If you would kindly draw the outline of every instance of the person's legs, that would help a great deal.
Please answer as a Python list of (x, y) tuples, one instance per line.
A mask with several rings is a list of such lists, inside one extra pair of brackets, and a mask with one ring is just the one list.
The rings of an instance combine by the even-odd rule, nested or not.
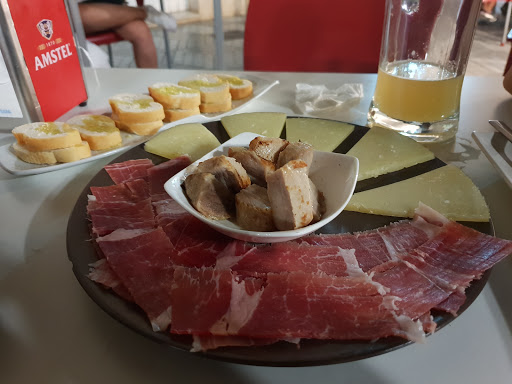
[(490, 14), (492, 14), (496, 5), (497, 1), (495, 0), (491, 0), (487, 1), (483, 1), (482, 4), (482, 10), (487, 13)]
[(156, 49), (151, 32), (146, 23), (142, 20), (134, 20), (124, 25), (114, 29), (115, 32), (124, 39), (132, 43), (135, 61), (138, 68), (157, 68), (158, 66), (157, 54)]
[(146, 19), (147, 15), (146, 10), (142, 8), (103, 3), (80, 3), (79, 8), (80, 14), (85, 33), (90, 34), (117, 28), (121, 27), (133, 21), (139, 20), (142, 21)]

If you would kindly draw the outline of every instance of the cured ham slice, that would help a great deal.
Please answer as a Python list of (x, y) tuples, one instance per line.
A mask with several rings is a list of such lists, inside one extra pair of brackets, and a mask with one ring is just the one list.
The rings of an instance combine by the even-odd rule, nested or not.
[(137, 202), (149, 198), (149, 186), (147, 182), (141, 179), (137, 179), (129, 182), (114, 185), (99, 187), (91, 187), (91, 192), (97, 202)]
[[(209, 335), (213, 334), (209, 329), (230, 309), (232, 272), (228, 270), (220, 271), (216, 271), (211, 268), (192, 268), (176, 267), (171, 293), (172, 303), (174, 310), (172, 315), (171, 332), (181, 334)], [(225, 332), (220, 336), (228, 336)]]
[[(375, 285), (371, 284), (364, 278), (340, 277), (293, 272), (288, 274), (269, 274), (258, 306), (251, 317), (240, 326), (238, 334), (265, 337), (273, 337), (331, 339), (347, 340), (352, 339), (371, 340), (377, 337), (398, 336), (420, 341), (424, 336), (421, 329), (405, 316), (397, 317), (392, 310), (395, 298), (391, 296), (382, 296)], [(238, 326), (235, 321), (235, 331)]]
[(275, 338), (279, 339), (302, 338), (331, 339), (362, 339), (367, 340), (389, 336), (400, 336), (420, 341), (424, 335), (420, 323), (414, 323), (405, 316), (397, 316), (393, 311), (395, 296), (382, 296), (377, 286), (363, 277), (339, 277), (301, 272), (281, 273), (268, 273), (265, 278), (249, 277), (242, 278), (229, 270), (216, 270), (209, 268), (187, 268), (177, 267), (172, 290), (173, 304), (173, 312), (171, 333), (190, 333), (198, 335), (235, 336), (245, 336), (253, 338)]
[[(210, 350), (222, 347), (240, 347), (259, 346), (273, 344), (281, 340), (275, 339), (262, 339), (232, 336), (201, 336), (193, 335), (193, 340), (191, 352), (197, 352)], [(289, 341), (298, 344), (298, 341)]]
[(439, 226), (426, 222), (423, 218), (418, 217), (411, 221), (402, 221), (374, 230), (352, 234), (337, 234), (317, 235), (307, 236), (297, 241), (317, 245), (334, 245), (346, 250), (354, 249), (356, 257), (362, 270), (366, 272), (375, 267), (388, 261), (397, 260), (397, 255), (411, 250), (422, 244), (439, 232)]
[(454, 316), (457, 316), (459, 310), (461, 306), (465, 303), (466, 297), (465, 293), (459, 291), (455, 291), (445, 300), (434, 307), (434, 309), (439, 310), (450, 313)]
[[(388, 289), (388, 294), (395, 296), (399, 298), (395, 303), (397, 313), (403, 315), (407, 316), (413, 319), (417, 319), (430, 312), (433, 307), (446, 300), (451, 295), (440, 288), (430, 280), (407, 266), (408, 265), (400, 261), (390, 261), (371, 270), (372, 274), (372, 280), (381, 284)], [(426, 320), (430, 323), (430, 317)]]
[(187, 215), (190, 215), (183, 207), (171, 198), (167, 196), (167, 199), (162, 199), (158, 201), (152, 203), (155, 211), (155, 219), (158, 226), (164, 227), (175, 220)]
[(128, 301), (133, 301), (133, 298), (129, 292), (111, 268), (106, 259), (103, 258), (94, 263), (90, 264), (90, 268), (88, 276), (91, 280), (97, 283), (102, 285), (107, 288), (111, 289), (121, 297)]
[(152, 197), (152, 202), (168, 199), (169, 197), (164, 188), (164, 184), (173, 176), (191, 164), (191, 160), (189, 156), (181, 156), (167, 161), (147, 169), (147, 173), (149, 181), (150, 192)]
[[(291, 243), (280, 243), (264, 246), (248, 246), (244, 249), (238, 244), (234, 243), (231, 248), (224, 251), (217, 260), (215, 269), (230, 269), (237, 272), (262, 273), (274, 273), (298, 271), (313, 273), (321, 272), (336, 276), (351, 276), (362, 275), (364, 271), (360, 269), (353, 250), (345, 250), (335, 246), (328, 246)], [(241, 250), (242, 255), (238, 256), (235, 254)]]
[(448, 223), (441, 234), (407, 254), (399, 256), (417, 271), (433, 281), (448, 292), (459, 290), (463, 291), (473, 279), (479, 279), (484, 272), (505, 257), (512, 253), (512, 244), (508, 241), (497, 239), (473, 230), (456, 223)]
[(216, 262), (218, 256), (229, 244), (236, 241), (219, 233), (191, 215), (187, 214), (180, 217), (166, 225), (163, 229), (174, 246), (174, 251), (172, 256), (174, 264), (182, 266), (193, 267), (213, 266)]
[(148, 175), (147, 170), (155, 165), (153, 163), (150, 159), (138, 159), (134, 160), (129, 160), (124, 162), (105, 165), (105, 169), (115, 184), (118, 184), (133, 180), (140, 179), (147, 179)]
[(171, 318), (171, 286), (173, 282), (174, 266), (171, 259), (173, 247), (169, 240), (161, 228), (149, 231), (141, 230), (128, 230), (120, 229), (96, 240), (112, 269), (130, 293), (134, 300), (147, 314), (155, 331), (165, 330), (169, 325)]
[(353, 234), (311, 235), (294, 241), (269, 245), (258, 245), (231, 239), (217, 232), (188, 213), (164, 192), (163, 183), (190, 163), (189, 157), (182, 157), (154, 166), (149, 159), (134, 160), (107, 166), (107, 171), (116, 184), (108, 187), (92, 187), (87, 209), (99, 254), (106, 256), (90, 266), (89, 278), (139, 306), (145, 311), (155, 331), (170, 329), (175, 334), (193, 335), (192, 351), (202, 351), (225, 346), (267, 345), (282, 340), (298, 343), (301, 338), (351, 340), (372, 340), (389, 336), (397, 336), (416, 341), (423, 341), (425, 332), (434, 332), (436, 325), (431, 310), (442, 310), (456, 315), (465, 300), (464, 290), (488, 269), (512, 252), (512, 242), (491, 237), (448, 220), (428, 207), (420, 205), (413, 220), (398, 222), (375, 230)]
[(455, 222), (450, 221), (427, 206), (421, 205), (417, 211), (417, 215), (429, 222), (440, 227), (440, 232), (434, 237), (410, 252), (398, 256), (412, 268), (430, 280), (450, 294), (456, 291), (463, 292), (473, 280), (480, 278), (483, 273), (504, 258), (512, 253), (512, 242), (484, 234)]
[(316, 235), (304, 238), (303, 241), (311, 244), (322, 245), (334, 245), (347, 250), (353, 249), (360, 266), (365, 272), (378, 265), (391, 260), (391, 257), (384, 241), (379, 233), (375, 231), (362, 232), (364, 233), (352, 234), (328, 235)]
[(101, 236), (105, 235), (119, 229), (146, 229), (155, 227), (155, 219), (153, 209), (150, 198), (136, 202), (100, 202), (92, 200), (88, 201), (87, 211), (92, 223), (92, 231), (94, 235)]

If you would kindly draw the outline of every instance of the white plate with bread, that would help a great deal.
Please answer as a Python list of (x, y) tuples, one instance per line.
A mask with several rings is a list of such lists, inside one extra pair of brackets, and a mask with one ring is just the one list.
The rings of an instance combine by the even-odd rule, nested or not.
[[(74, 116), (66, 122), (33, 123), (22, 126), (14, 135), (12, 143), (0, 147), (0, 166), (8, 172), (15, 175), (34, 175), (66, 168), (103, 158), (123, 151), (145, 142), (158, 132), (186, 123), (194, 122), (201, 123), (211, 121), (236, 112), (251, 101), (261, 96), (279, 82), (272, 82), (253, 75), (243, 74), (243, 79), (233, 75), (224, 75), (223, 83), (218, 85), (214, 76), (198, 74), (180, 81), (178, 87), (187, 86), (189, 93), (179, 90), (180, 95), (185, 94), (186, 103), (176, 100), (173, 84), (163, 82), (148, 86), (151, 96), (143, 94), (124, 94), (114, 95), (109, 99), (112, 115), (109, 110), (105, 115), (80, 115)], [(251, 87), (249, 93), (248, 82)]]

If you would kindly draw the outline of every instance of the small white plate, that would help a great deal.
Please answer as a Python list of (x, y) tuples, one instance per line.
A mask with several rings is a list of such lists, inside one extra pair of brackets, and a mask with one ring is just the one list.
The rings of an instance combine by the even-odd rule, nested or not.
[[(121, 146), (111, 150), (101, 151), (92, 151), (92, 156), (78, 161), (67, 163), (60, 163), (53, 165), (40, 165), (27, 163), (17, 158), (12, 149), (12, 143), (0, 147), (0, 166), (8, 172), (12, 174), (22, 176), (39, 174), (58, 170), (75, 166), (99, 159), (124, 151), (149, 140), (153, 136), (139, 136), (121, 131), (123, 141)], [(253, 82), (253, 94), (249, 97), (239, 100), (233, 101), (231, 110), (227, 112), (197, 115), (166, 124), (158, 132), (166, 130), (175, 126), (187, 123), (205, 123), (210, 121), (219, 120), (223, 117), (235, 113), (252, 101), (260, 97), (273, 87), (279, 83), (279, 81), (270, 81), (251, 74), (239, 73), (230, 73), (245, 79), (247, 79)], [(11, 142), (15, 142), (14, 135)], [(77, 115), (81, 111), (77, 109)]]
[(310, 177), (320, 191), (324, 194), (326, 205), (326, 211), (322, 219), (318, 222), (296, 230), (264, 232), (249, 231), (241, 229), (237, 224), (229, 220), (216, 220), (208, 219), (197, 211), (190, 203), (183, 190), (182, 185), (188, 175), (194, 172), (198, 163), (215, 156), (227, 155), (229, 147), (248, 147), (251, 140), (261, 135), (250, 133), (242, 133), (227, 141), (192, 164), (167, 181), (164, 186), (168, 194), (186, 210), (197, 218), (221, 233), (236, 239), (252, 242), (267, 243), (281, 242), (298, 238), (310, 234), (328, 223), (338, 216), (345, 207), (353, 194), (357, 179), (359, 164), (357, 158), (350, 156), (336, 153), (315, 151), (313, 162), (310, 168)]
[(508, 141), (506, 137), (499, 132), (489, 133), (481, 133), (473, 132), (472, 135), (478, 145), (491, 163), (501, 175), (511, 189), (512, 187), (512, 143)]

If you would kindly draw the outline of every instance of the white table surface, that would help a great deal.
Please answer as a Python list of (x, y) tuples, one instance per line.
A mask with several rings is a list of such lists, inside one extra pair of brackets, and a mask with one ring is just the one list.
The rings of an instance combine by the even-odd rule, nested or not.
[[(0, 169), (0, 383), (7, 383), (235, 383), (428, 383), (512, 383), (512, 256), (495, 267), (488, 284), (476, 301), (459, 318), (429, 338), (425, 345), (412, 345), (390, 353), (357, 362), (317, 367), (285, 368), (246, 366), (210, 360), (157, 344), (138, 335), (103, 312), (84, 292), (73, 275), (66, 251), (66, 226), (71, 211), (81, 191), (93, 176), (107, 163), (113, 160), (113, 156), (90, 163), (41, 175), (15, 177)], [(456, 142), (434, 147), (437, 156), (462, 168), (474, 181), (487, 199), (498, 236), (511, 239), (512, 192), (480, 151), (471, 138), (471, 131), (491, 131), (487, 119), (502, 119), (512, 122), (512, 97), (502, 89), (500, 77), (467, 77), (463, 87), (460, 127)], [(366, 124), (366, 113), (375, 85), (376, 75), (263, 73), (267, 78), (280, 80), (281, 84), (240, 112), (281, 111), (292, 114), (299, 112), (294, 105), (295, 83), (325, 84), (333, 88), (347, 82), (361, 82), (364, 86), (365, 98), (355, 110), (328, 117), (360, 124)], [(91, 69), (86, 72), (90, 101), (83, 111), (105, 108), (109, 96), (121, 92), (144, 92), (147, 85), (157, 81), (175, 81), (192, 72), (174, 70), (106, 69), (97, 71), (98, 84)], [(14, 140), (10, 134), (0, 134), (0, 145)]]

